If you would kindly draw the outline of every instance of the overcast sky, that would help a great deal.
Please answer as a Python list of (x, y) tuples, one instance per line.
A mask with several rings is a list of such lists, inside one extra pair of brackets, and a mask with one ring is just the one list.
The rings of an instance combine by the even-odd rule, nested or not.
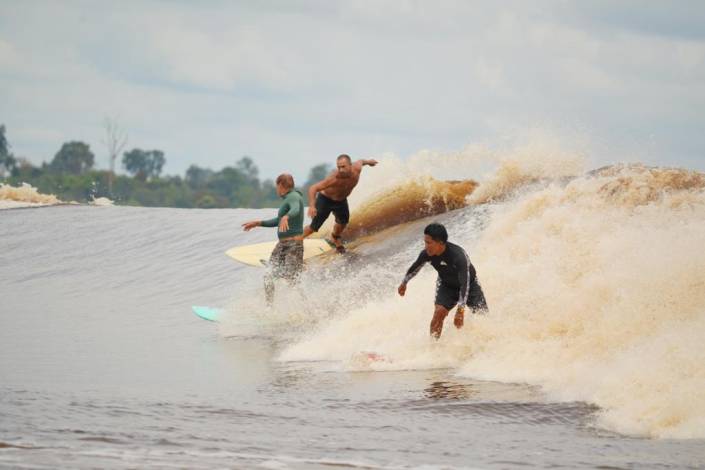
[(705, 170), (705, 1), (347, 1), (56, 1), (0, 0), (0, 124), (5, 124), (13, 153), (36, 163), (51, 160), (64, 141), (79, 140), (90, 144), (100, 168), (108, 167), (102, 122), (107, 115), (116, 118), (129, 135), (128, 148), (163, 149), (167, 160), (165, 173), (182, 174), (191, 163), (218, 170), (247, 154), (255, 160), (262, 177), (271, 177), (286, 169), (303, 178), (310, 167), (345, 152), (356, 158), (395, 154), (403, 159), (424, 149), (453, 152), (475, 143), (494, 146), (537, 127), (566, 140), (589, 141), (590, 160), (596, 165), (625, 160)]

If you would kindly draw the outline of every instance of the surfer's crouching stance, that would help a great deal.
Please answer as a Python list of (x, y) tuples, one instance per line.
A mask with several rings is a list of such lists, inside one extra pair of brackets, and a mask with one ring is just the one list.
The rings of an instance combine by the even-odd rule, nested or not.
[(294, 180), (292, 175), (284, 173), (278, 176), (276, 180), (276, 192), (284, 200), (279, 208), (277, 217), (267, 220), (259, 220), (247, 222), (242, 225), (244, 230), (248, 231), (257, 226), (268, 227), (278, 227), (278, 235), (279, 241), (272, 252), (264, 279), (266, 302), (271, 305), (274, 295), (274, 279), (281, 278), (285, 279), (291, 284), (296, 283), (303, 268), (303, 259), (304, 249), (301, 237), (303, 233), (304, 205), (302, 193), (294, 188)]
[(408, 281), (415, 276), (426, 262), (430, 262), (438, 273), (434, 313), (430, 326), (430, 333), (436, 340), (440, 337), (445, 319), (449, 312), (454, 306), (458, 305), (454, 319), (454, 325), (458, 328), (462, 328), (464, 321), (464, 311), (467, 304), (474, 313), (483, 313), (487, 311), (487, 304), (480, 285), (477, 280), (476, 271), (464, 249), (457, 245), (447, 241), (448, 235), (444, 226), (433, 222), (424, 229), (424, 239), (425, 249), (421, 251), (417, 259), (408, 270), (402, 282), (398, 288), (398, 294), (404, 297)]

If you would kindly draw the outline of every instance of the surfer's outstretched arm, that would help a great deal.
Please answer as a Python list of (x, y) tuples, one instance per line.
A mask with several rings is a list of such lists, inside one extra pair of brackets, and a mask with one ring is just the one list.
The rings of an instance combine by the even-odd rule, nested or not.
[(248, 231), (254, 228), (259, 226), (264, 227), (276, 227), (279, 225), (280, 219), (279, 217), (275, 217), (267, 220), (256, 220), (247, 222), (242, 224), (243, 230)]
[(256, 221), (250, 221), (242, 224), (243, 229), (244, 231), (248, 231), (254, 228), (262, 225), (262, 221), (258, 220), (254, 220)]
[(276, 218), (265, 220), (260, 220), (250, 221), (242, 224), (243, 230), (248, 231), (254, 228), (259, 226), (266, 227), (277, 227), (279, 224), (279, 217), (274, 217)]
[(411, 266), (408, 270), (402, 282), (398, 288), (398, 292), (400, 296), (405, 296), (406, 286), (409, 280), (416, 276), (425, 263), (429, 261), (429, 257), (426, 251), (422, 250), (417, 259)]
[(378, 164), (378, 161), (373, 159), (361, 159), (356, 161), (353, 165), (354, 166), (361, 170), (363, 166), (370, 166), (372, 167)]

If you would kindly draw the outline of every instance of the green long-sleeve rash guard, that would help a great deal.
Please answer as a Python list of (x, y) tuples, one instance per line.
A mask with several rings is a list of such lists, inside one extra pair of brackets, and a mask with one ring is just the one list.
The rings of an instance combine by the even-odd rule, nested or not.
[(283, 216), (288, 215), (288, 219), (289, 229), (285, 232), (278, 231), (278, 235), (279, 239), (283, 239), (292, 237), (303, 234), (304, 207), (303, 196), (299, 190), (292, 190), (283, 196), (283, 202), (279, 208), (277, 217), (270, 219), (261, 221), (261, 227), (278, 227), (280, 221)]

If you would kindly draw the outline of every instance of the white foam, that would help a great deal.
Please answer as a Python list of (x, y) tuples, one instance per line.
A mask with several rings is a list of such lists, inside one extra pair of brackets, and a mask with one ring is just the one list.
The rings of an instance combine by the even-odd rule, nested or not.
[[(429, 267), (410, 283), (406, 298), (399, 298), (386, 271), (365, 273), (381, 280), (380, 287), (389, 290), (388, 296), (331, 319), (282, 352), (281, 360), (337, 360), (347, 368), (355, 368), (354, 354), (371, 350), (393, 359), (365, 365), (375, 369), (454, 367), (461, 375), (490, 380), (536, 384), (557, 399), (586, 401), (600, 406), (599, 423), (606, 428), (624, 433), (655, 437), (705, 438), (705, 287), (705, 176), (685, 170), (619, 166), (567, 182), (562, 179), (577, 171), (581, 159), (556, 153), (545, 165), (524, 157), (500, 159), (499, 170), (485, 180), (473, 202), (505, 200), (493, 206), (491, 224), (478, 235), (476, 222), (463, 213), (448, 224), (452, 239), (468, 248), (489, 302), (490, 315), (468, 319), (464, 329), (456, 331), (449, 318), (439, 343), (428, 340), (435, 274)], [(405, 252), (394, 256), (408, 258), (409, 265), (414, 255)]]
[(560, 399), (583, 400), (602, 406), (601, 424), (616, 431), (659, 437), (705, 438), (705, 346), (705, 250), (705, 197), (701, 188), (663, 183), (689, 178), (689, 173), (679, 170), (651, 170), (642, 168), (621, 168), (611, 175), (579, 178), (565, 187), (555, 185), (524, 197), (502, 210), (484, 233), (476, 251), (475, 262), (483, 276), (492, 314), (473, 338), (483, 349), (461, 367), (461, 374), (481, 378), (539, 384)]
[(114, 201), (113, 201), (106, 197), (97, 197), (99, 198), (94, 198), (90, 203), (90, 205), (101, 207), (109, 207), (114, 205)]
[(22, 183), (19, 187), (15, 187), (0, 183), (0, 209), (18, 208), (25, 207), (35, 207), (53, 205), (63, 203), (54, 195), (47, 195), (39, 193), (37, 189), (26, 183)]

